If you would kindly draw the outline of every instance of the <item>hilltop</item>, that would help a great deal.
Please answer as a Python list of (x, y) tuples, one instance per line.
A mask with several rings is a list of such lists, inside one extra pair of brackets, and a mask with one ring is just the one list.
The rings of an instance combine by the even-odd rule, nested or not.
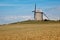
[(54, 24), (52, 23), (56, 24), (54, 23), (60, 23), (60, 21), (48, 21), (50, 20), (41, 21), (29, 20), (25, 21), (24, 21), (12, 23), (10, 24)]

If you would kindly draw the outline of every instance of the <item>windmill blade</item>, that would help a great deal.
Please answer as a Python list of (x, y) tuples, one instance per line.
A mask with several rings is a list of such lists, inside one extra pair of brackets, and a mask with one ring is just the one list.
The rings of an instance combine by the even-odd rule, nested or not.
[(36, 11), (36, 2), (35, 4), (35, 13)]
[(48, 19), (49, 21), (49, 18), (47, 17), (45, 13), (43, 13)]
[(34, 12), (34, 18), (35, 20), (36, 12), (36, 2), (35, 5), (34, 11), (31, 12)]

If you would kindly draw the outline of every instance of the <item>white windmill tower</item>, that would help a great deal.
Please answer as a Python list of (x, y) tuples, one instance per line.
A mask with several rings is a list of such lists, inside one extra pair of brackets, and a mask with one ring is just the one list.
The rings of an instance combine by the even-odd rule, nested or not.
[(43, 14), (48, 18), (46, 15), (47, 14), (44, 14), (42, 10), (38, 9), (37, 11), (36, 8), (36, 2), (35, 5), (35, 10), (31, 12), (34, 12), (34, 20), (41, 21), (43, 21)]

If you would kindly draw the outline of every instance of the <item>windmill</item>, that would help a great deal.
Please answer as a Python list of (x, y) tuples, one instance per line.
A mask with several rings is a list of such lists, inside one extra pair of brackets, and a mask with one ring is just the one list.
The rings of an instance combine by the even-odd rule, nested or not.
[(35, 7), (34, 11), (31, 12), (34, 12), (34, 20), (38, 20), (42, 21), (43, 19), (43, 14), (45, 16), (49, 19), (46, 15), (45, 12), (44, 14), (42, 10), (37, 10), (36, 8), (36, 4), (35, 2)]

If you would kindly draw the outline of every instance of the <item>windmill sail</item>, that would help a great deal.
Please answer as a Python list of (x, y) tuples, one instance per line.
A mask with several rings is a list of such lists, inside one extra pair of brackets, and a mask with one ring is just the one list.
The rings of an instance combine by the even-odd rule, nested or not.
[(35, 4), (35, 13), (36, 11), (36, 2)]
[(35, 18), (36, 12), (36, 2), (35, 4), (34, 15), (34, 19), (37, 19)]
[(45, 15), (47, 14), (43, 13), (47, 18), (49, 21), (49, 18)]

